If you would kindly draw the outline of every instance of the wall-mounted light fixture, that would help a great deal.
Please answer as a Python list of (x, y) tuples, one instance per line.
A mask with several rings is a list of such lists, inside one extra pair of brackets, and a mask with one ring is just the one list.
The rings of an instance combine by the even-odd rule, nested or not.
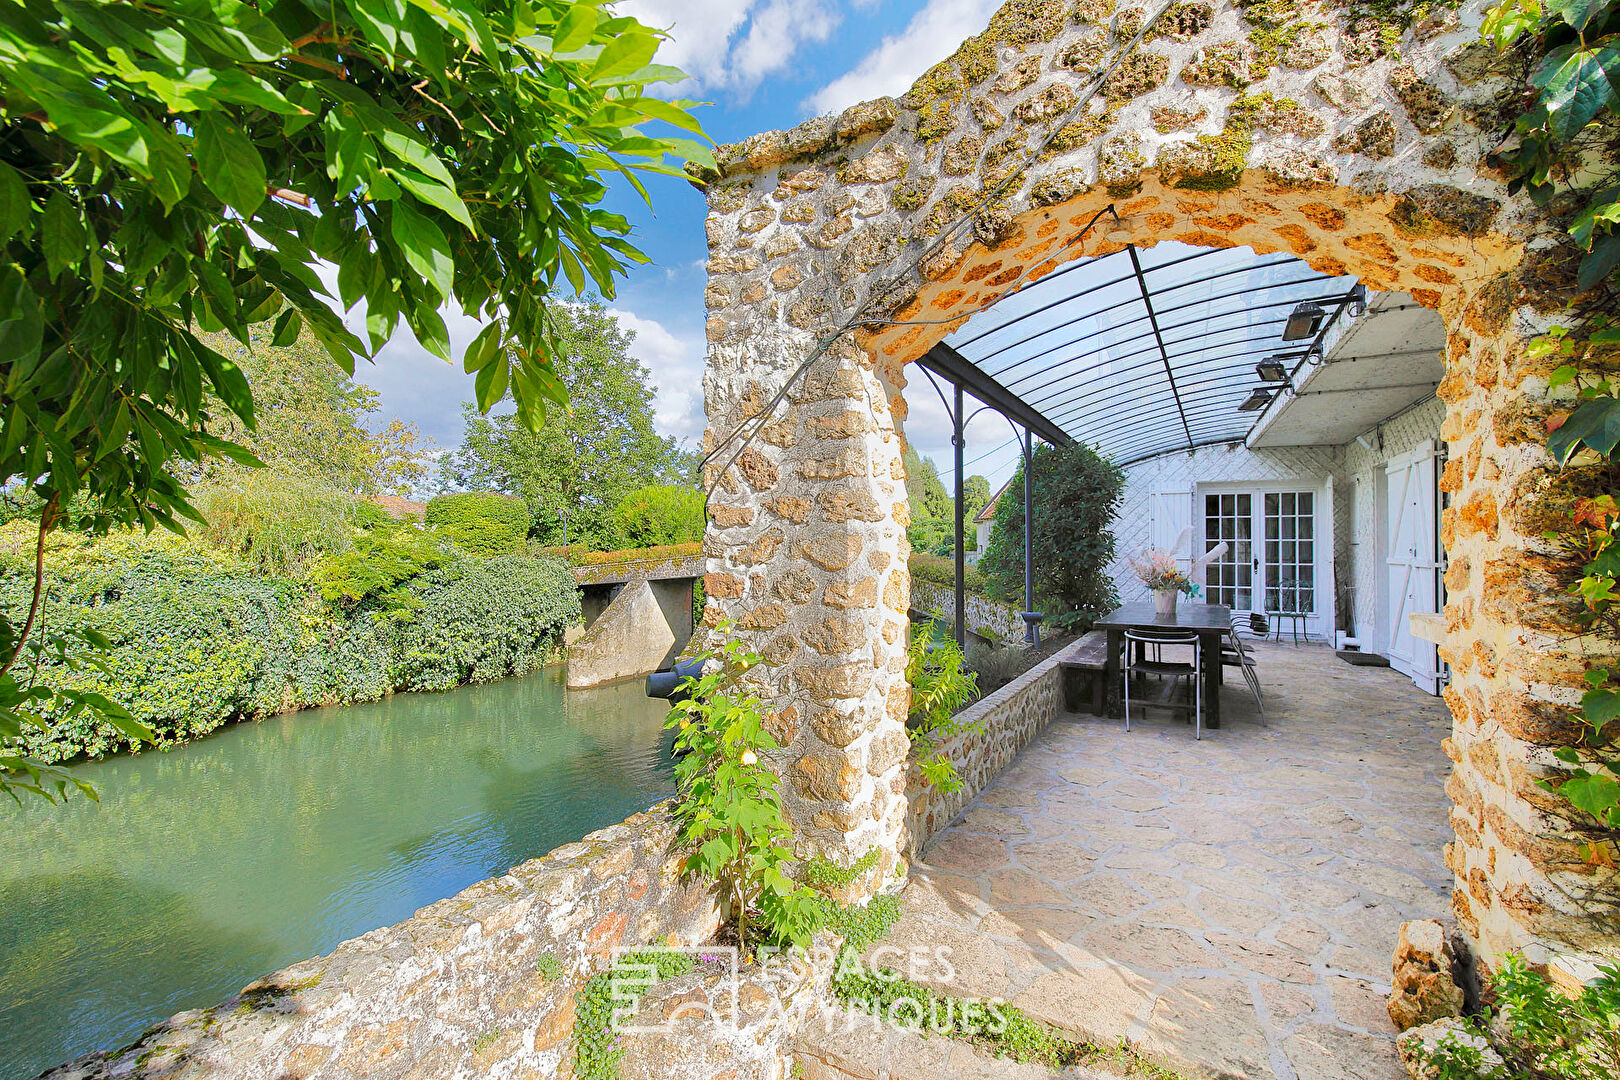
[(1264, 387), (1257, 387), (1252, 389), (1250, 395), (1238, 407), (1238, 411), (1247, 412), (1260, 411), (1272, 400), (1273, 391)]
[(1281, 358), (1273, 356), (1262, 361), (1256, 366), (1257, 375), (1264, 383), (1281, 383), (1287, 379), (1287, 369)]
[(1287, 319), (1282, 335), (1283, 341), (1297, 341), (1314, 337), (1319, 331), (1326, 313), (1320, 306), (1312, 302), (1306, 301), (1297, 305)]

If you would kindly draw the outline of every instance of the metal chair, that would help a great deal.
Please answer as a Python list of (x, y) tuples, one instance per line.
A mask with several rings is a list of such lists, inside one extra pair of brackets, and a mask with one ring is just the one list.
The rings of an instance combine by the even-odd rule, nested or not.
[[(1124, 634), (1125, 655), (1123, 661), (1125, 730), (1130, 731), (1131, 683), (1133, 674), (1149, 674), (1157, 676), (1188, 677), (1192, 680), (1193, 712), (1196, 739), (1201, 739), (1202, 703), (1202, 662), (1198, 634), (1186, 631), (1127, 629)], [(1155, 657), (1162, 657), (1162, 648), (1166, 646), (1188, 646), (1191, 650), (1191, 662), (1166, 661), (1161, 658), (1147, 659), (1147, 652), (1151, 646)]]
[(1221, 661), (1224, 666), (1239, 666), (1256, 703), (1262, 725), (1266, 724), (1261, 690), (1256, 669), (1256, 661), (1251, 647), (1243, 640), (1243, 631), (1255, 632), (1251, 625), (1239, 626), (1239, 616), (1234, 615), (1228, 642), (1222, 649)]

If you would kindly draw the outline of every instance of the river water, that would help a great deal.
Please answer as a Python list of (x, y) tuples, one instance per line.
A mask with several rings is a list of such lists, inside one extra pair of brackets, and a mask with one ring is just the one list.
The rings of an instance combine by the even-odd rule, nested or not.
[(646, 807), (673, 789), (668, 737), (660, 730), (667, 703), (647, 699), (639, 681), (586, 691), (564, 691), (559, 668), (528, 676), (436, 694), (400, 694), (375, 704), (309, 710), (226, 728), (189, 745), (82, 765), (78, 773), (98, 787), (101, 803), (0, 805), (0, 1080), (25, 1080), (73, 1055), (125, 1045), (152, 1023), (178, 1011), (217, 1003), (259, 976), (411, 915), (416, 909)]

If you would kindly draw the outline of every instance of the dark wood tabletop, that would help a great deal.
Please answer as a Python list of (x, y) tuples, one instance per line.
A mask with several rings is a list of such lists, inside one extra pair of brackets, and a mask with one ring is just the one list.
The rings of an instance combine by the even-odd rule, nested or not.
[(1096, 621), (1095, 627), (1105, 629), (1117, 627), (1122, 629), (1139, 628), (1171, 628), (1197, 631), (1226, 633), (1230, 629), (1232, 609), (1223, 605), (1186, 601), (1178, 603), (1176, 612), (1172, 615), (1159, 615), (1151, 601), (1126, 604)]
[(1123, 716), (1120, 689), (1120, 673), (1125, 631), (1132, 629), (1175, 629), (1196, 632), (1199, 637), (1200, 660), (1203, 671), (1205, 725), (1210, 728), (1220, 728), (1220, 688), (1223, 678), (1221, 647), (1231, 628), (1231, 609), (1223, 605), (1204, 603), (1182, 599), (1173, 615), (1159, 615), (1153, 602), (1141, 602), (1126, 604), (1096, 621), (1094, 626), (1108, 634), (1108, 649), (1105, 675), (1110, 715)]

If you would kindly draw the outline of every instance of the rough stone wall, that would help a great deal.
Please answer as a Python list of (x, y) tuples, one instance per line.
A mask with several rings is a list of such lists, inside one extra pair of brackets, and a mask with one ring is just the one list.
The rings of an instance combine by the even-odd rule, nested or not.
[[(1070, 260), (1163, 241), (1293, 252), (1321, 273), (1356, 275), (1374, 290), (1407, 292), (1447, 322), (1445, 531), (1451, 561), (1445, 655), (1453, 664), (1455, 842), (1457, 915), (1488, 955), (1547, 942), (1613, 948), (1566, 894), (1593, 881), (1555, 800), (1533, 786), (1550, 746), (1569, 738), (1581, 664), (1542, 529), (1579, 485), (1552, 472), (1543, 447), (1549, 362), (1527, 358), (1524, 343), (1555, 319), (1572, 286), (1572, 266), (1544, 212), (1508, 192), (1483, 155), (1502, 125), (1504, 85), (1477, 39), (1482, 3), (1432, 14), (1404, 32), (1317, 2), (1251, 7), (1282, 25), (1249, 23), (1236, 3), (1180, 2), (1144, 36), (1145, 9), (1097, 0), (1011, 0), (984, 31), (927, 74), (899, 101), (885, 99), (722, 148), (708, 186), (710, 361), (706, 382), (715, 516), (707, 540), (712, 618), (727, 617), (768, 656), (757, 678), (778, 709), (793, 812), (811, 849), (850, 858), (879, 843), (887, 859), (901, 847), (904, 565), (903, 366), (1001, 294)], [(735, 425), (752, 416), (763, 430), (725, 475)]]
[(962, 712), (960, 719), (971, 727), (942, 747), (956, 765), (961, 787), (946, 793), (925, 781), (915, 759), (908, 762), (908, 854), (918, 853), (933, 835), (946, 826), (1029, 742), (1063, 710), (1063, 671), (1056, 656), (1047, 659)]
[[(965, 626), (969, 633), (1003, 645), (1022, 646), (1024, 642), (1025, 625), (1017, 609), (995, 600), (969, 592), (966, 596)], [(947, 621), (955, 620), (955, 588), (913, 579), (911, 583), (911, 608), (919, 613), (938, 614)]]
[[(656, 807), (420, 910), (411, 919), (343, 943), (326, 956), (303, 961), (249, 985), (241, 994), (213, 1008), (180, 1013), (121, 1051), (87, 1056), (48, 1072), (42, 1080), (176, 1080), (206, 1076), (211, 1080), (275, 1080), (376, 1077), (503, 1077), (515, 1080), (572, 1075), (574, 996), (584, 978), (608, 966), (614, 947), (656, 943), (694, 945), (710, 939), (718, 926), (718, 912), (707, 890), (679, 882), (674, 826), (662, 807)], [(548, 952), (560, 962), (564, 974), (552, 982), (536, 966)]]

